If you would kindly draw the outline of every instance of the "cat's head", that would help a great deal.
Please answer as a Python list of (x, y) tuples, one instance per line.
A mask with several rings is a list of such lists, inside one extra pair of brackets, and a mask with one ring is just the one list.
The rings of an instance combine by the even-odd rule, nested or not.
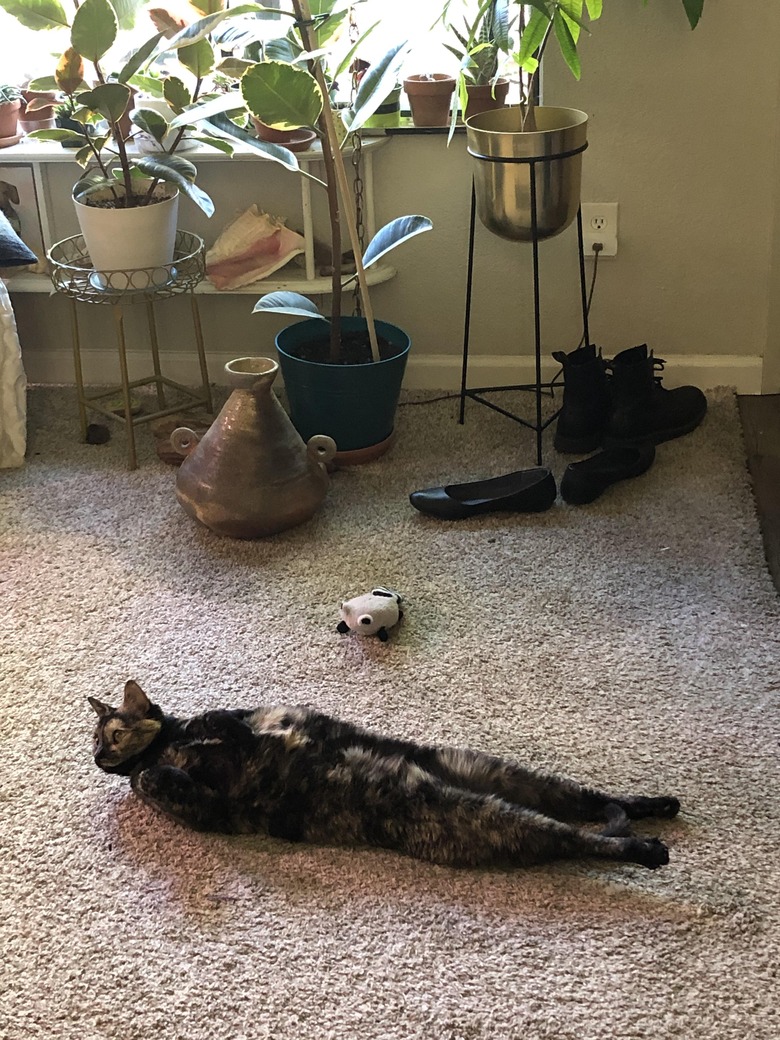
[(93, 752), (95, 763), (106, 772), (128, 775), (137, 763), (139, 757), (159, 734), (162, 725), (163, 715), (160, 709), (152, 703), (138, 684), (130, 679), (125, 685), (123, 701), (118, 708), (114, 708), (93, 697), (87, 699), (98, 716), (93, 736)]

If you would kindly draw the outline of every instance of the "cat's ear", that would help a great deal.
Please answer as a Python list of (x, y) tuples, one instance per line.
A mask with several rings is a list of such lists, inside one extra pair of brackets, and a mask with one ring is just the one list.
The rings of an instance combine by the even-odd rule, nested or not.
[(124, 692), (124, 696), (121, 708), (122, 712), (134, 715), (141, 718), (145, 717), (151, 706), (151, 702), (145, 693), (137, 683), (132, 680), (128, 680), (125, 685)]
[(107, 705), (96, 698), (90, 696), (88, 698), (88, 702), (100, 718), (112, 713), (114, 709), (108, 705)]

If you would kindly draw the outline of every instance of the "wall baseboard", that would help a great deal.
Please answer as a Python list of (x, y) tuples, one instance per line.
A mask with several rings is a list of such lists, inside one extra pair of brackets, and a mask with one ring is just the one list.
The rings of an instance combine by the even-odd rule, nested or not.
[[(761, 392), (762, 358), (754, 355), (667, 355), (662, 384), (668, 388), (689, 384), (708, 390), (717, 386), (732, 386), (740, 394), (757, 394)], [(535, 382), (535, 366), (533, 357), (516, 358), (497, 355), (473, 356), (469, 362), (468, 387), (520, 385)], [(460, 386), (462, 363), (460, 355), (412, 355), (408, 363), (404, 386), (408, 389), (435, 390), (458, 390)], [(74, 381), (73, 355), (70, 350), (26, 351), (22, 360), (30, 384), (72, 385)], [(116, 354), (107, 350), (82, 350), (83, 375), (89, 384), (112, 385), (119, 380)], [(185, 352), (167, 352), (162, 355), (163, 371), (167, 377), (187, 385), (198, 382), (197, 357)], [(207, 355), (210, 377), (216, 385), (224, 385), (224, 365), (235, 357), (234, 353), (211, 353)], [(141, 351), (128, 352), (130, 379), (142, 378), (151, 372), (149, 355)], [(550, 358), (543, 361), (543, 380), (551, 379), (560, 368)]]

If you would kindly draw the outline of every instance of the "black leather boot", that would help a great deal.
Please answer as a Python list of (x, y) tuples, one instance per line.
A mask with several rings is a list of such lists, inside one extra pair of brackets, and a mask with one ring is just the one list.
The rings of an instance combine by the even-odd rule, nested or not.
[(554, 352), (551, 356), (562, 365), (564, 373), (563, 406), (558, 417), (554, 439), (554, 448), (561, 453), (583, 454), (596, 450), (602, 444), (609, 420), (610, 408), (606, 364), (593, 345), (589, 344), (567, 354), (562, 351)]
[(707, 409), (707, 400), (702, 391), (694, 386), (683, 386), (669, 390), (661, 386), (661, 377), (655, 374), (656, 369), (662, 370), (665, 362), (649, 353), (646, 343), (623, 351), (607, 364), (611, 372), (609, 383), (612, 408), (605, 439), (607, 445), (643, 442), (655, 445), (691, 432), (702, 422)]

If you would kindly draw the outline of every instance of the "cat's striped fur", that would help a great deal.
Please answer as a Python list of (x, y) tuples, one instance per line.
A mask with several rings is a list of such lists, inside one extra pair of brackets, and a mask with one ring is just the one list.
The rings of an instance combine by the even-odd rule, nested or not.
[[(99, 716), (94, 737), (94, 760), (105, 772), (129, 775), (133, 790), (144, 800), (189, 827), (232, 834), (260, 832), (288, 840), (323, 844), (380, 846), (440, 864), (478, 866), (497, 864), (523, 866), (555, 859), (597, 857), (635, 862), (653, 869), (669, 861), (666, 846), (656, 839), (635, 837), (629, 832), (628, 818), (675, 816), (680, 803), (671, 797), (613, 796), (497, 758), (469, 750), (426, 746), (386, 737), (307, 709), (279, 707), (211, 711), (186, 719), (164, 714), (133, 680), (126, 684), (123, 702), (117, 710), (92, 697), (90, 703)], [(582, 823), (599, 820), (608, 824), (600, 830)]]

